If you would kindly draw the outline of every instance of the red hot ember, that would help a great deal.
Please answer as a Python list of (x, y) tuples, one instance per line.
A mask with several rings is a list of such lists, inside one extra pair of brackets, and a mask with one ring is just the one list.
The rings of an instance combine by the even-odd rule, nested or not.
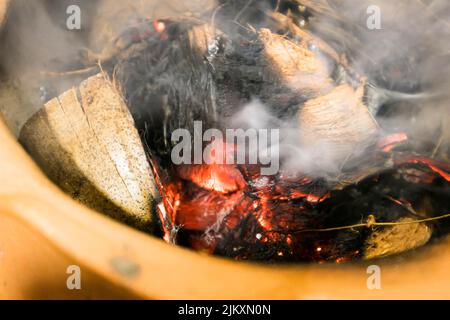
[[(363, 249), (353, 246), (346, 248), (338, 243), (365, 237), (364, 232), (349, 231), (339, 232), (309, 232), (307, 231), (339, 226), (338, 221), (345, 221), (344, 216), (349, 214), (348, 209), (339, 209), (340, 204), (346, 206), (346, 201), (352, 204), (359, 201), (357, 196), (353, 199), (344, 199), (341, 193), (352, 193), (346, 190), (337, 191), (323, 180), (296, 173), (282, 172), (275, 176), (262, 176), (257, 165), (183, 165), (175, 168), (177, 178), (164, 184), (164, 214), (160, 213), (163, 223), (166, 240), (187, 245), (198, 250), (229, 256), (239, 260), (246, 259), (277, 261), (327, 261), (344, 262), (361, 256)], [(408, 158), (391, 155), (395, 165), (386, 171), (387, 176), (405, 175), (399, 179), (410, 182), (408, 168), (412, 168), (422, 173), (415, 182), (416, 187), (422, 184), (431, 184), (437, 181), (448, 182), (450, 167), (427, 158), (413, 157)], [(381, 153), (389, 152), (397, 142), (402, 142), (406, 136), (402, 133), (382, 139), (378, 144)], [(398, 207), (394, 211), (413, 206), (406, 201), (398, 200), (387, 193), (383, 198), (390, 199), (390, 205)], [(348, 220), (353, 223), (360, 223), (361, 216), (366, 216), (376, 210), (375, 206), (362, 205), (357, 220)], [(378, 174), (367, 178), (362, 184), (381, 184), (383, 180), (390, 180)], [(369, 191), (361, 197), (371, 197)]]

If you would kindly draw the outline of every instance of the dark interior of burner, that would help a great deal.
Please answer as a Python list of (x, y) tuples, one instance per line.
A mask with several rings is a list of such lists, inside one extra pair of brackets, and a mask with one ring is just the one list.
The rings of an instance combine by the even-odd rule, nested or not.
[[(169, 43), (160, 40), (141, 46), (132, 47), (125, 55), (124, 61), (119, 63), (118, 76), (124, 86), (124, 91), (158, 172), (168, 180), (162, 182), (167, 192), (163, 197), (170, 203), (181, 202), (172, 221), (162, 219), (162, 235), (167, 234), (171, 242), (239, 260), (278, 261), (347, 261), (359, 258), (371, 258), (405, 251), (412, 248), (409, 243), (425, 243), (448, 233), (448, 220), (442, 220), (399, 226), (363, 225), (373, 217), (378, 223), (407, 222), (437, 217), (449, 210), (449, 194), (448, 175), (441, 175), (432, 169), (427, 161), (416, 159), (416, 153), (427, 155), (433, 144), (423, 144), (420, 151), (412, 142), (400, 143), (387, 153), (379, 153), (369, 145), (363, 159), (356, 157), (343, 166), (341, 176), (330, 179), (312, 178), (298, 173), (287, 179), (281, 173), (259, 187), (257, 182), (263, 179), (252, 166), (215, 168), (199, 166), (181, 170), (168, 165), (171, 143), (165, 133), (179, 127), (192, 129), (193, 120), (202, 120), (209, 127), (229, 128), (231, 117), (254, 98), (258, 99), (271, 109), (271, 116), (280, 121), (270, 124), (274, 126), (297, 115), (298, 107), (316, 93), (294, 90), (283, 82), (282, 75), (272, 68), (261, 73), (271, 62), (263, 57), (263, 46), (254, 31), (244, 27), (227, 23), (237, 12), (231, 3), (216, 16), (219, 28), (225, 33), (195, 48), (188, 35), (196, 28), (200, 28), (201, 37), (209, 37), (202, 25), (188, 21), (167, 21)], [(374, 105), (374, 101), (367, 101), (368, 107), (377, 109), (375, 116), (388, 119), (400, 114), (406, 118), (412, 118), (418, 110), (413, 107), (414, 102), (401, 100)], [(204, 177), (214, 170), (226, 181), (237, 172), (243, 177), (245, 186), (226, 192), (212, 190), (198, 182), (198, 176)], [(261, 10), (255, 9), (246, 11), (244, 19), (256, 29), (268, 28), (278, 35), (294, 39), (295, 35), (279, 21), (262, 17)], [(387, 72), (377, 69), (372, 76), (384, 88), (410, 93), (420, 91), (420, 80), (412, 75), (409, 66), (395, 65), (409, 80), (402, 83), (389, 80), (381, 82), (379, 74)], [(357, 80), (352, 69), (343, 70), (338, 61), (332, 61), (332, 78), (335, 84), (347, 82), (353, 85)], [(295, 11), (287, 5), (279, 8), (283, 14), (293, 14), (296, 19), (308, 19), (312, 13)], [(217, 47), (213, 58), (210, 48), (200, 46), (210, 44), (215, 40)], [(141, 68), (152, 56), (157, 62)], [(143, 83), (149, 84), (153, 91), (141, 90)], [(443, 170), (448, 172), (448, 165), (441, 163)], [(371, 87), (366, 87), (366, 97), (370, 94)], [(142, 108), (150, 103), (155, 109)], [(219, 212), (225, 208), (227, 213), (221, 216)], [(172, 113), (165, 112), (168, 105)]]

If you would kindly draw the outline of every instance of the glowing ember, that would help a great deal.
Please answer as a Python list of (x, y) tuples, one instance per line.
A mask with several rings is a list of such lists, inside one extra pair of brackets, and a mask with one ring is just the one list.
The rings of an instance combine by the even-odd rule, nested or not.
[(153, 28), (159, 33), (161, 33), (165, 31), (166, 30), (166, 26), (164, 22), (158, 20), (154, 20), (153, 23)]
[(191, 181), (203, 188), (207, 190), (223, 193), (230, 193), (245, 188), (246, 183), (240, 172), (236, 167), (229, 165), (212, 164), (210, 165), (200, 165), (186, 166), (186, 165), (177, 167), (178, 174), (182, 179)]
[(399, 143), (406, 141), (408, 137), (406, 133), (399, 133), (391, 135), (390, 135), (382, 139), (378, 142), (378, 148), (385, 152), (389, 152), (393, 150)]
[(396, 163), (398, 164), (407, 163), (414, 164), (418, 164), (427, 166), (436, 173), (438, 174), (447, 181), (450, 182), (450, 166), (447, 164), (439, 163), (431, 159), (423, 157), (412, 157), (408, 158), (401, 158), (397, 159)]
[[(213, 163), (208, 165), (194, 165), (176, 166), (175, 171), (178, 178), (165, 183), (163, 188), (166, 192), (164, 207), (160, 207), (160, 214), (166, 241), (172, 242), (176, 239), (198, 250), (230, 256), (238, 260), (249, 259), (301, 260), (332, 261), (340, 263), (357, 258), (362, 254), (360, 248), (346, 248), (336, 244), (336, 239), (351, 241), (363, 236), (364, 232), (344, 231), (317, 234), (302, 231), (336, 226), (337, 221), (341, 220), (340, 216), (349, 215), (342, 206), (346, 201), (357, 202), (362, 200), (358, 193), (353, 200), (351, 195), (353, 191), (344, 190), (340, 192), (334, 191), (326, 184), (317, 179), (303, 175), (282, 172), (277, 176), (270, 177), (260, 176), (257, 166), (243, 166), (221, 165)], [(424, 157), (399, 157), (394, 162), (401, 181), (417, 184), (430, 184), (439, 179), (449, 182), (449, 167)], [(379, 198), (389, 200), (391, 205), (386, 204), (390, 211), (402, 211), (417, 214), (413, 207), (417, 204), (404, 199), (415, 199), (413, 195), (403, 192), (397, 195), (399, 188), (392, 188)], [(374, 191), (367, 191), (366, 204), (373, 203), (372, 209), (366, 208), (366, 219), (352, 221), (372, 227), (380, 220), (379, 214), (373, 215), (380, 200), (372, 195)], [(403, 141), (404, 135), (389, 138), (377, 146), (385, 153), (396, 143)], [(388, 180), (397, 176), (388, 172), (383, 179), (378, 175), (366, 180), (376, 186), (385, 180), (389, 189), (393, 183)]]

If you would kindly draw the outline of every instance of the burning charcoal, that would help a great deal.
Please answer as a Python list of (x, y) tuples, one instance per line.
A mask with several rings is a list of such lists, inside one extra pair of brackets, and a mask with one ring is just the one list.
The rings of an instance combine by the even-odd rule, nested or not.
[[(414, 249), (423, 245), (438, 234), (436, 224), (430, 224), (440, 213), (448, 211), (448, 188), (433, 188), (433, 185), (445, 184), (447, 168), (431, 161), (421, 158), (397, 160), (395, 168), (381, 171), (341, 190), (330, 191), (326, 182), (322, 186), (314, 179), (292, 175), (274, 178), (258, 177), (257, 170), (240, 166), (246, 184), (233, 192), (226, 194), (209, 189), (198, 182), (193, 184), (199, 174), (198, 169), (183, 172), (184, 181), (176, 187), (170, 185), (171, 192), (181, 195), (176, 202), (176, 224), (180, 226), (180, 243), (201, 250), (242, 260), (275, 261), (329, 261), (342, 262), (360, 258), (369, 259), (398, 253)], [(431, 219), (427, 224), (420, 219)], [(422, 199), (428, 199), (424, 208)]]
[(75, 88), (50, 101), (28, 121), (22, 130), (20, 140), (35, 160), (52, 180), (75, 199), (92, 208), (147, 231), (152, 230), (154, 208), (158, 193), (145, 153), (132, 119), (119, 93), (102, 73), (84, 81), (79, 88)]
[(199, 186), (207, 190), (214, 191), (221, 193), (231, 193), (236, 191), (245, 187), (246, 183), (239, 170), (235, 167), (231, 165), (209, 164), (211, 165), (192, 165), (186, 166), (186, 165), (177, 167), (178, 176), (183, 179), (194, 182)]

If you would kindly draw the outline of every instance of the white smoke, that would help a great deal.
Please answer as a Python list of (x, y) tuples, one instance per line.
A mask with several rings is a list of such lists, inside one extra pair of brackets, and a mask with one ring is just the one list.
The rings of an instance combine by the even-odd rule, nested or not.
[[(412, 144), (410, 151), (449, 160), (450, 132), (450, 44), (450, 23), (448, 19), (450, 12), (450, 4), (445, 0), (423, 1), (392, 1), (386, 0), (372, 1), (304, 1), (297, 1), (312, 9), (314, 16), (310, 20), (309, 27), (311, 32), (334, 46), (339, 53), (345, 54), (351, 65), (371, 86), (366, 97), (374, 117), (380, 126), (379, 135), (406, 131)], [(299, 126), (298, 119), (282, 121), (271, 115), (271, 108), (258, 101), (254, 101), (244, 107), (233, 119), (232, 125), (253, 128), (270, 128), (277, 127), (281, 129), (280, 153), (283, 160), (283, 169), (298, 171), (321, 177), (336, 177), (342, 168), (342, 161), (346, 160), (332, 142), (319, 139), (308, 145), (303, 144), (299, 137), (303, 128)], [(366, 8), (374, 5), (379, 8), (381, 29), (372, 30), (367, 24), (370, 16)], [(353, 118), (348, 126), (356, 126), (358, 121), (349, 112)], [(360, 154), (364, 151), (356, 146), (353, 156)], [(303, 78), (298, 75), (300, 87)], [(297, 83), (288, 83), (295, 87)]]
[(301, 145), (298, 124), (296, 118), (289, 121), (282, 121), (270, 113), (270, 108), (258, 100), (253, 100), (232, 118), (230, 125), (235, 128), (254, 129), (280, 129), (280, 137), (279, 141), (272, 141), (272, 149), (280, 150), (281, 170), (291, 172), (298, 172), (316, 177), (331, 178), (335, 177), (339, 170), (339, 166), (338, 155), (334, 148), (330, 148), (326, 143), (320, 143), (316, 144), (312, 147)]
[[(336, 47), (338, 51), (347, 53), (351, 65), (377, 88), (372, 98), (376, 101), (388, 103), (377, 117), (377, 121), (385, 132), (406, 131), (419, 147), (432, 150), (440, 144), (436, 155), (448, 158), (450, 107), (450, 27), (450, 4), (445, 0), (396, 1), (384, 0), (344, 0), (338, 1), (316, 0), (297, 0), (313, 13), (308, 28), (315, 34)], [(43, 70), (48, 70), (72, 60), (83, 47), (99, 49), (123, 31), (133, 17), (160, 18), (179, 16), (198, 18), (204, 10), (213, 12), (218, 3), (212, 0), (186, 1), (159, 1), (155, 0), (125, 1), (106, 0), (94, 1), (81, 0), (39, 1), (16, 0), (0, 44), (1, 66), (9, 77), (18, 81), (18, 85), (28, 89), (38, 97), (40, 93), (40, 79), (37, 75)], [(333, 148), (322, 142), (317, 142), (313, 147), (300, 145), (297, 119), (282, 122), (272, 115), (270, 108), (254, 101), (235, 117), (236, 122), (252, 128), (267, 128), (278, 127), (282, 130), (280, 148), (287, 167), (326, 175), (339, 171), (340, 166)], [(67, 5), (79, 4), (82, 14), (82, 31), (68, 31), (65, 23)], [(367, 8), (372, 5), (379, 6), (381, 14), (381, 30), (370, 30), (367, 26)], [(63, 90), (74, 83), (57, 80), (58, 90)], [(269, 1), (254, 1), (251, 6), (261, 5), (261, 10), (267, 10)], [(393, 112), (403, 106), (406, 112)], [(13, 119), (13, 122), (23, 123), (25, 119)], [(388, 105), (403, 99), (403, 104)], [(41, 106), (27, 106), (32, 109)], [(300, 76), (299, 82), (305, 81)]]

